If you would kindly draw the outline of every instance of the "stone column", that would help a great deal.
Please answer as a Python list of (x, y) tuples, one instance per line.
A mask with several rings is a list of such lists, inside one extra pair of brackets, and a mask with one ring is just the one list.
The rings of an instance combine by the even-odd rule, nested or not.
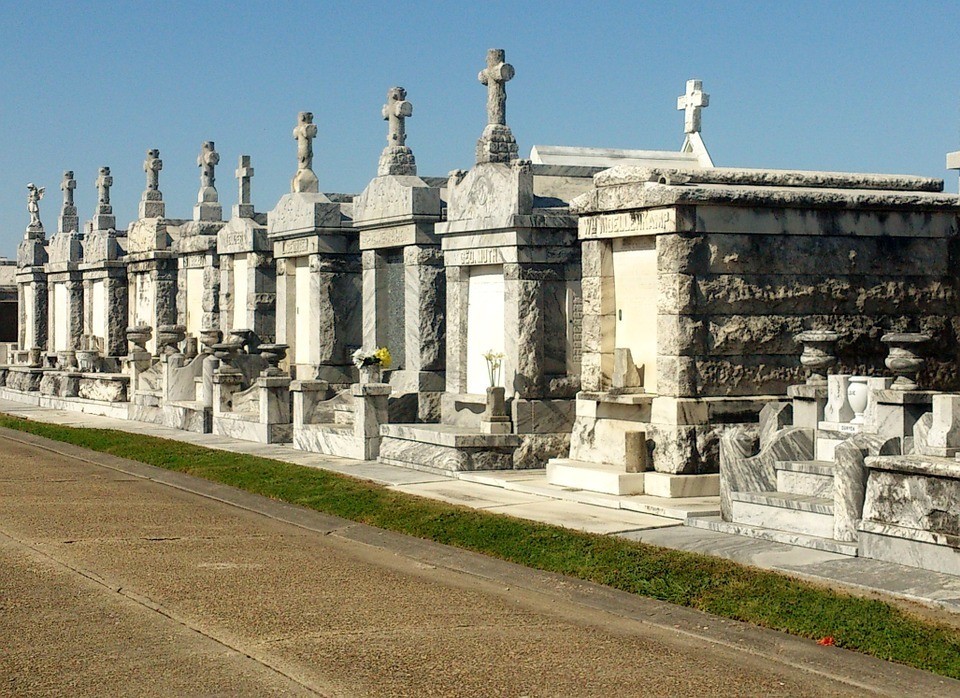
[(353, 433), (355, 438), (363, 442), (363, 456), (365, 460), (376, 459), (379, 454), (380, 440), (380, 425), (388, 423), (388, 400), (391, 390), (389, 384), (378, 383), (352, 384), (351, 393), (354, 397), (354, 420)]
[(444, 268), (446, 273), (447, 321), (446, 350), (446, 392), (456, 394), (465, 393), (467, 388), (467, 326), (469, 266), (448, 266)]
[(233, 329), (234, 307), (235, 303), (240, 302), (234, 296), (235, 285), (234, 280), (234, 254), (225, 254), (220, 256), (219, 279), (219, 297), (220, 321), (218, 326), (225, 336)]
[(609, 240), (586, 240), (581, 243), (582, 287), (582, 336), (581, 383), (584, 391), (603, 391), (609, 387), (613, 371), (613, 354), (615, 346), (615, 309), (612, 246)]
[(220, 308), (219, 304), (220, 284), (219, 257), (214, 251), (203, 256), (203, 281), (204, 289), (201, 303), (203, 314), (200, 328), (215, 327), (220, 326)]
[(368, 349), (382, 344), (382, 339), (379, 335), (377, 319), (385, 312), (386, 294), (378, 293), (379, 271), (383, 266), (383, 261), (377, 250), (364, 250), (362, 254), (362, 346)]
[(126, 354), (128, 345), (126, 334), (129, 300), (127, 279), (125, 275), (125, 271), (122, 267), (109, 270), (105, 282), (106, 308), (107, 317), (106, 326), (106, 335), (104, 339), (104, 354), (110, 356), (122, 356)]
[(264, 252), (248, 253), (248, 293), (252, 293), (252, 303), (250, 298), (243, 299), (247, 304), (247, 312), (248, 319), (252, 314), (252, 327), (258, 335), (266, 342), (273, 342), (276, 338), (276, 317), (277, 309), (276, 276), (272, 255)]
[(437, 246), (411, 245), (404, 248), (405, 296), (404, 312), (406, 369), (412, 371), (443, 371), (446, 347), (446, 326), (443, 310), (446, 304), (446, 280), (443, 267), (443, 254)]
[(78, 278), (72, 278), (67, 283), (69, 310), (69, 326), (68, 348), (74, 350), (81, 348), (81, 337), (84, 332), (84, 298), (83, 293), (84, 289), (83, 282)]
[(276, 338), (278, 343), (287, 344), (290, 348), (284, 361), (287, 366), (295, 365), (298, 351), (295, 340), (295, 276), (294, 261), (282, 258), (276, 260), (276, 286), (277, 298), (284, 301), (276, 303)]

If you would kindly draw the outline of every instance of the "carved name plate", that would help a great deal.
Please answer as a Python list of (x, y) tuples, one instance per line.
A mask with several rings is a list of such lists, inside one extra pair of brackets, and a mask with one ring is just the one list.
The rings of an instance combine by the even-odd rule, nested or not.
[(607, 238), (675, 232), (679, 231), (676, 209), (671, 208), (609, 214), (580, 218), (578, 223), (579, 229), (579, 235), (580, 239), (599, 238)]
[(415, 223), (405, 225), (366, 230), (360, 230), (360, 250), (406, 246), (417, 243), (417, 227)]
[(502, 264), (506, 262), (503, 252), (500, 248), (483, 248), (476, 249), (449, 251), (444, 253), (445, 259), (445, 265), (455, 266), (491, 265)]

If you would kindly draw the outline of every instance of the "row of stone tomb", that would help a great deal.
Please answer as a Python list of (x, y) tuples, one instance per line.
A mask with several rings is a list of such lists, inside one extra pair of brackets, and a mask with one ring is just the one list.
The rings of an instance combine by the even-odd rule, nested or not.
[[(17, 253), (22, 329), (14, 364), (0, 370), (3, 397), (229, 435), (436, 472), (546, 467), (548, 480), (561, 490), (584, 489), (632, 499), (641, 493), (662, 497), (719, 496), (718, 517), (689, 517), (687, 523), (938, 568), (933, 560), (956, 548), (960, 529), (960, 501), (952, 392), (960, 389), (960, 343), (956, 338), (958, 199), (944, 194), (942, 180), (908, 176), (714, 168), (700, 138), (697, 105), (680, 152), (535, 147), (533, 161), (520, 161), (503, 109), (508, 69), (495, 51), (481, 80), (488, 88), (488, 118), (473, 167), (442, 180), (418, 177), (412, 152), (400, 139), (384, 149), (377, 177), (353, 200), (322, 195), (311, 168), (313, 120), (304, 113), (297, 127), (298, 168), (289, 192), (265, 217), (248, 208), (221, 222), (209, 169), (191, 221), (166, 220), (155, 177), (147, 183), (138, 220), (121, 236), (108, 218), (96, 218), (82, 236), (63, 223), (48, 243), (36, 217)], [(397, 360), (381, 381), (358, 378), (352, 351), (387, 345)], [(402, 132), (403, 92), (393, 92), (384, 111), (394, 133)], [(502, 385), (490, 387), (484, 354), (503, 354)], [(694, 81), (683, 104), (707, 101)], [(75, 370), (89, 367), (99, 345), (102, 373)], [(866, 376), (826, 375), (839, 364)], [(156, 152), (144, 164), (149, 176), (160, 168)], [(941, 392), (916, 388), (918, 373)], [(919, 347), (931, 346), (923, 373)], [(793, 335), (805, 347), (798, 361)]]

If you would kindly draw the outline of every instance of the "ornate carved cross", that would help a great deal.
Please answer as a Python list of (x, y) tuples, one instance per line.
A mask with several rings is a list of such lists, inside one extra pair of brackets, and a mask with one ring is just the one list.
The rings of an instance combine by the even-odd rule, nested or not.
[(203, 143), (201, 151), (197, 159), (197, 164), (201, 169), (201, 187), (214, 187), (215, 181), (215, 166), (220, 162), (220, 156), (215, 150), (214, 142), (208, 141)]
[(65, 208), (74, 206), (74, 191), (77, 186), (73, 171), (64, 171), (62, 182), (60, 187), (63, 192), (63, 207)]
[(686, 84), (686, 93), (677, 98), (677, 109), (685, 111), (685, 134), (699, 133), (701, 129), (701, 110), (709, 105), (709, 94), (702, 92), (702, 80), (688, 80)]
[(298, 124), (293, 131), (293, 137), (297, 140), (298, 146), (298, 161), (299, 169), (312, 169), (313, 154), (312, 141), (317, 136), (318, 130), (317, 126), (313, 122), (313, 114), (310, 112), (300, 112), (298, 116)]
[(403, 87), (393, 87), (388, 90), (387, 97), (387, 102), (382, 108), (383, 119), (388, 121), (388, 131), (387, 140), (389, 146), (404, 146), (406, 137), (405, 130), (405, 118), (412, 116), (413, 109), (411, 103), (406, 100), (407, 93)]
[(506, 96), (505, 83), (514, 77), (515, 73), (513, 66), (505, 62), (505, 51), (501, 49), (489, 49), (487, 55), (487, 67), (479, 73), (478, 78), (481, 83), (487, 86), (488, 90), (487, 109), (489, 125), (506, 125)]
[(98, 207), (110, 207), (110, 188), (114, 182), (109, 167), (101, 167), (95, 185), (98, 191)]
[(159, 191), (159, 172), (162, 168), (162, 161), (159, 157), (159, 149), (152, 149), (147, 151), (147, 156), (142, 167), (146, 173), (146, 186), (148, 191)]

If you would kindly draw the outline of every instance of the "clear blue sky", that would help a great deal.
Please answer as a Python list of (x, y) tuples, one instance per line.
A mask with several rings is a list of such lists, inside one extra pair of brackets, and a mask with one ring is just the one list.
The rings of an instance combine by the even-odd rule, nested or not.
[(159, 147), (165, 165), (160, 180), (169, 216), (189, 218), (200, 181), (195, 161), (202, 140), (214, 140), (222, 159), (216, 181), (226, 213), (237, 197), (233, 173), (239, 153), (251, 154), (256, 172), (252, 189), (257, 210), (269, 210), (287, 189), (297, 163), (292, 131), (298, 110), (313, 110), (320, 132), (315, 145), (315, 167), (324, 191), (359, 192), (374, 174), (387, 129), (379, 114), (388, 86), (403, 85), (415, 107), (407, 132), (422, 175), (439, 175), (473, 164), (473, 148), (485, 122), (485, 89), (476, 81), (488, 47), (504, 47), (517, 75), (508, 86), (508, 119), (524, 157), (534, 143), (647, 149), (678, 148), (682, 140), (682, 115), (674, 108), (688, 78), (701, 78), (712, 101), (703, 118), (703, 135), (717, 165), (910, 173), (947, 178), (947, 190), (956, 191), (956, 176), (944, 170), (944, 152), (960, 148), (960, 2), (480, 2), (209, 3), (205, 2), (1, 2), (0, 7), (0, 256), (12, 256), (29, 219), (25, 203), (27, 181), (48, 187), (41, 214), (49, 236), (55, 231), (63, 169), (75, 170), (81, 221), (91, 218), (98, 166), (110, 165), (114, 177), (113, 202), (119, 228), (134, 219), (144, 182), (142, 163), (147, 148)]

